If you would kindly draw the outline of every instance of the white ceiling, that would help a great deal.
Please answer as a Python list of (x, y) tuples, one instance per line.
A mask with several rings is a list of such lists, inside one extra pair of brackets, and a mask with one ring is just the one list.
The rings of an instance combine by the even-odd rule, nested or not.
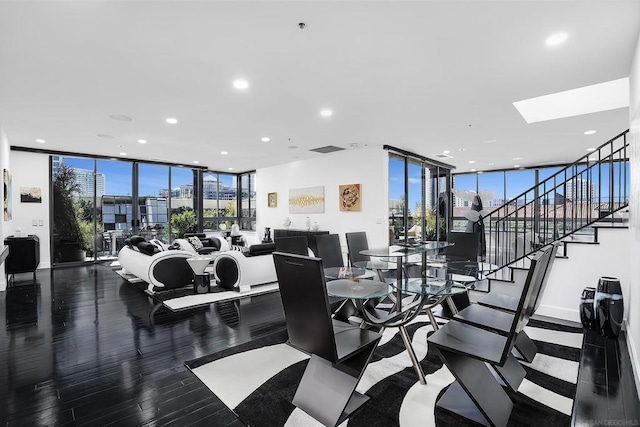
[[(364, 150), (388, 144), (429, 157), (450, 149), (457, 172), (570, 161), (628, 128), (628, 108), (531, 124), (527, 124), (511, 103), (520, 100), (627, 77), (640, 27), (640, 1), (446, 1), (228, 1), (0, 1), (0, 122), (13, 146), (115, 156), (126, 151), (127, 157), (190, 164), (196, 160), (214, 170), (245, 171), (321, 155), (307, 150), (329, 144), (350, 149), (355, 142)], [(563, 45), (546, 47), (545, 38), (562, 30), (570, 36)], [(231, 84), (236, 77), (248, 80), (250, 88), (240, 93)], [(335, 115), (328, 119), (319, 116), (321, 108), (331, 108)], [(130, 123), (109, 119), (114, 114), (130, 116)], [(166, 117), (177, 117), (178, 125), (165, 124)], [(583, 135), (589, 128), (597, 131), (596, 135)], [(267, 144), (259, 139), (265, 135), (272, 139)], [(136, 143), (141, 138), (148, 140), (146, 146)]]

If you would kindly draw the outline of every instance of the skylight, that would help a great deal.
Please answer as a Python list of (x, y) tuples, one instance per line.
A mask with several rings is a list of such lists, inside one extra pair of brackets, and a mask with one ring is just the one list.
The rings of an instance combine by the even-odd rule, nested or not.
[(532, 123), (569, 117), (622, 108), (629, 107), (629, 77), (561, 92), (515, 102), (513, 104), (518, 111), (528, 123)]

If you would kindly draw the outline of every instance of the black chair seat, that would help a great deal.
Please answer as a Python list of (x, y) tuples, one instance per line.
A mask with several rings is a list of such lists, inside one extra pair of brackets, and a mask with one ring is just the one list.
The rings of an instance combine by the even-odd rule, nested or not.
[(465, 355), (472, 354), (476, 358), (494, 365), (500, 365), (504, 363), (507, 354), (504, 350), (507, 341), (507, 337), (477, 327), (454, 321), (452, 321), (431, 335), (428, 340), (429, 342), (453, 352)]
[(517, 309), (519, 300), (518, 298), (493, 292), (484, 296), (478, 300), (478, 304), (500, 310), (515, 312)]
[(499, 333), (503, 335), (509, 332), (512, 324), (514, 314), (477, 304), (472, 304), (455, 315), (454, 319), (465, 323), (470, 324), (492, 331)]

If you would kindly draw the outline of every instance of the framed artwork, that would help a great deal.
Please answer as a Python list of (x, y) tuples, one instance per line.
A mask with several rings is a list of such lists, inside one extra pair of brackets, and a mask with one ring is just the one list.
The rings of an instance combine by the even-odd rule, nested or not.
[(339, 211), (361, 211), (361, 189), (360, 184), (349, 184), (345, 185), (339, 185)]
[(4, 169), (3, 174), (4, 196), (4, 220), (7, 221), (12, 219), (12, 203), (11, 186), (12, 188), (11, 179), (11, 175), (9, 169)]
[(319, 186), (315, 187), (311, 187), (295, 189), (289, 189), (289, 213), (324, 213), (324, 186)]
[(268, 193), (268, 207), (277, 207), (277, 193), (275, 192), (271, 192), (273, 193)]
[(41, 203), (42, 201), (41, 189), (38, 187), (20, 187), (20, 199), (21, 203)]

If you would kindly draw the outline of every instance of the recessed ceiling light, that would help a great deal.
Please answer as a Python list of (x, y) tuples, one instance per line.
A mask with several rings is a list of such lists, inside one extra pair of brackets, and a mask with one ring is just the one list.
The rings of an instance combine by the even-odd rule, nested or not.
[(589, 131), (585, 131), (584, 134), (587, 135), (591, 135), (596, 133), (596, 131), (594, 130), (587, 130)]
[(474, 164), (475, 162), (475, 160), (471, 160), (467, 162), (470, 164)]
[(329, 109), (324, 109), (320, 111), (321, 116), (326, 117), (331, 117), (333, 115), (333, 111)]
[(195, 164), (199, 164), (199, 161), (195, 160), (192, 162)]
[(477, 170), (475, 169), (470, 169), (471, 172), (475, 172)]
[(517, 164), (512, 167), (516, 168), (519, 168), (520, 166), (521, 165)]
[(460, 148), (459, 151), (462, 152), (466, 151), (466, 148)]
[(299, 148), (299, 147), (295, 145), (288, 146), (289, 149), (295, 149)]
[(114, 136), (106, 134), (97, 134), (97, 137), (109, 139), (114, 139)]
[(122, 156), (126, 156), (128, 154), (125, 152), (120, 152), (119, 154)]
[(171, 124), (177, 124), (178, 122), (179, 121), (175, 118), (168, 118), (164, 121), (166, 121), (166, 123)]
[(235, 88), (239, 90), (244, 90), (248, 88), (249, 84), (246, 80), (240, 79), (238, 79), (233, 82), (234, 89)]
[(586, 151), (591, 152), (596, 151), (596, 148), (587, 148)]
[(449, 154), (450, 152), (450, 150), (443, 150), (444, 155), (445, 154)]
[(140, 139), (139, 138), (138, 143), (142, 144), (146, 144), (147, 142), (148, 141), (144, 139)]
[(233, 167), (229, 167), (229, 168), (227, 169), (231, 171), (235, 169)]
[(512, 160), (521, 160), (524, 158), (522, 157), (516, 157), (512, 158)]
[(222, 156), (223, 155), (227, 155), (229, 153), (226, 151), (221, 151)]
[(488, 163), (489, 166), (493, 166), (495, 164), (493, 163)]
[(269, 142), (270, 140), (270, 138), (268, 137), (262, 137), (261, 140), (263, 142)]
[(36, 139), (35, 142), (42, 144), (46, 143), (46, 140), (42, 139)]
[(565, 33), (557, 33), (547, 38), (546, 43), (548, 46), (552, 46), (560, 44), (564, 42), (568, 39), (568, 35)]
[(119, 121), (124, 121), (128, 122), (132, 121), (132, 119), (125, 115), (116, 114), (108, 116), (111, 118), (111, 119)]
[(486, 143), (494, 143), (498, 140), (494, 139), (490, 139), (492, 140), (484, 140), (481, 142)]

